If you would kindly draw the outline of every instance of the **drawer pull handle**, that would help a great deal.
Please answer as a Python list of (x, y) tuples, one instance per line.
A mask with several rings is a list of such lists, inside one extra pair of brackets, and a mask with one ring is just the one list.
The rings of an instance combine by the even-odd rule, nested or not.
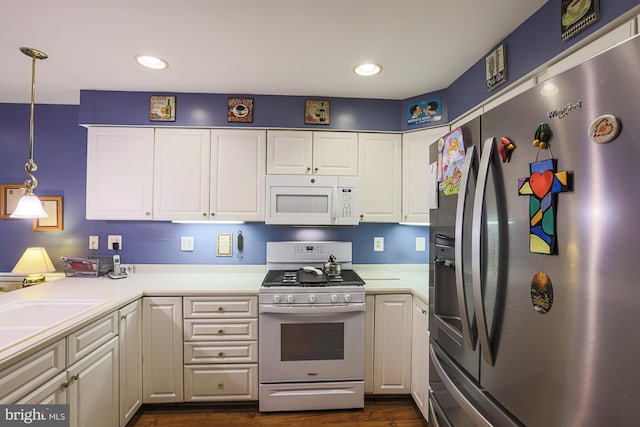
[(218, 334), (224, 334), (224, 330), (222, 329), (218, 329)]
[(217, 309), (219, 313), (220, 312), (224, 311), (224, 307), (223, 306), (219, 306)]
[(222, 351), (218, 353), (218, 357), (223, 357), (224, 355), (224, 354)]

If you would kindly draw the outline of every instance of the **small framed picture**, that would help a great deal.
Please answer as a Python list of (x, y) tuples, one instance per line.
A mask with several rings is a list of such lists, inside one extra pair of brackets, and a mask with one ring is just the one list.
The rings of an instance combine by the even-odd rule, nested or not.
[(253, 122), (253, 114), (254, 98), (241, 98), (229, 97), (228, 100), (228, 105), (227, 122), (238, 122), (249, 123)]
[(506, 53), (505, 44), (499, 46), (485, 58), (486, 84), (487, 90), (491, 90), (507, 81), (507, 70)]
[(32, 229), (35, 231), (59, 231), (63, 229), (63, 200), (62, 196), (40, 196), (39, 199), (41, 200), (44, 211), (47, 213), (48, 217), (44, 218), (37, 218), (33, 220), (33, 225)]
[(326, 100), (305, 100), (305, 124), (315, 124), (330, 125), (330, 101)]
[(0, 219), (12, 219), (10, 215), (14, 212), (20, 199), (26, 193), (26, 188), (24, 184), (2, 184), (0, 187)]
[(561, 30), (562, 40), (565, 41), (571, 38), (600, 19), (599, 0), (561, 0)]
[(176, 96), (150, 96), (150, 121), (176, 121)]

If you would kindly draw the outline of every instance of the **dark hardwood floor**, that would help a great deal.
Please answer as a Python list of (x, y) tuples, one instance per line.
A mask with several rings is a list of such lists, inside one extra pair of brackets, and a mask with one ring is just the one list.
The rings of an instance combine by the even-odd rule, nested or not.
[(259, 413), (257, 404), (243, 405), (181, 405), (143, 406), (127, 427), (176, 427), (187, 426), (191, 427), (280, 426), (292, 427), (297, 426), (314, 426), (318, 425), (334, 427), (350, 427), (354, 426), (375, 427), (389, 426), (400, 427), (423, 427), (428, 426), (410, 397), (368, 398), (365, 402), (365, 409), (271, 413)]

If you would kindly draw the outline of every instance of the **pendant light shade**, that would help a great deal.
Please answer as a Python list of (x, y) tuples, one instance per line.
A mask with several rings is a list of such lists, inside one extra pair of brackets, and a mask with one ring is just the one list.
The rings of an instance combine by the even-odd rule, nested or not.
[(46, 53), (32, 48), (24, 47), (20, 47), (21, 52), (32, 58), (32, 78), (31, 95), (30, 118), (29, 158), (25, 166), (25, 172), (31, 177), (24, 182), (26, 190), (24, 195), (19, 201), (15, 210), (11, 215), (12, 218), (40, 218), (48, 216), (44, 210), (40, 201), (34, 193), (34, 189), (38, 186), (38, 182), (34, 174), (37, 170), (37, 166), (33, 158), (33, 151), (34, 144), (33, 140), (34, 132), (34, 113), (35, 91), (35, 69), (36, 59), (45, 59), (48, 57)]

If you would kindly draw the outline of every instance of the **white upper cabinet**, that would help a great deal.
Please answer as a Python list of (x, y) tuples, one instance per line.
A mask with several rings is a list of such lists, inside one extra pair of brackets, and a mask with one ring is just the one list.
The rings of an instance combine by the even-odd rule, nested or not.
[(211, 219), (218, 220), (264, 221), (265, 215), (265, 168), (266, 136), (264, 130), (215, 129), (211, 131), (211, 156), (210, 195)]
[(267, 174), (347, 175), (358, 176), (358, 134), (351, 132), (297, 131), (276, 130), (268, 132), (267, 143)]
[(153, 208), (153, 169), (154, 129), (142, 128), (91, 127), (88, 131), (87, 166), (86, 218), (92, 220), (151, 220)]
[(429, 223), (428, 191), (433, 190), (430, 186), (429, 171), (429, 146), (448, 132), (448, 125), (404, 134), (402, 140), (402, 222)]
[(361, 222), (384, 222), (391, 223), (400, 221), (401, 204), (402, 149), (400, 134), (365, 133), (358, 134), (359, 142), (359, 186), (360, 198), (359, 202)]
[(313, 142), (313, 133), (309, 131), (295, 131), (278, 130), (267, 132), (267, 174), (312, 174)]
[(211, 131), (207, 129), (174, 129), (165, 128), (156, 130), (154, 164), (155, 173), (154, 180), (154, 220), (205, 220), (209, 218), (209, 183), (211, 140), (210, 135)]

